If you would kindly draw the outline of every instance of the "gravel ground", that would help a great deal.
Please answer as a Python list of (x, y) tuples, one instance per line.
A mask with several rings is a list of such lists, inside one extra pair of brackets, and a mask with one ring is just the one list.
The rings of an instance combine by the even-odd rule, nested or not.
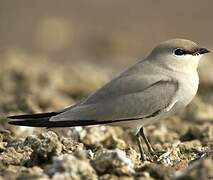
[[(135, 138), (130, 130), (117, 127), (101, 126), (51, 129), (17, 127), (8, 125), (5, 117), (8, 115), (25, 113), (49, 111), (67, 106), (76, 102), (85, 97), (111, 78), (111, 70), (91, 64), (84, 64), (76, 62), (72, 64), (59, 64), (47, 61), (34, 57), (33, 61), (27, 61), (31, 57), (21, 54), (13, 54), (8, 57), (1, 59), (0, 82), (0, 89), (1, 93), (0, 100), (1, 125), (0, 126), (0, 179), (37, 179), (41, 180), (52, 179), (99, 179), (103, 180), (126, 179), (173, 179), (177, 180), (184, 179), (213, 179), (213, 96), (212, 92), (213, 88), (212, 74), (201, 68), (201, 82), (199, 93), (190, 105), (185, 110), (178, 115), (146, 128), (146, 132), (158, 155), (142, 163), (139, 158), (139, 152), (137, 148)], [(209, 67), (208, 60), (202, 67)]]

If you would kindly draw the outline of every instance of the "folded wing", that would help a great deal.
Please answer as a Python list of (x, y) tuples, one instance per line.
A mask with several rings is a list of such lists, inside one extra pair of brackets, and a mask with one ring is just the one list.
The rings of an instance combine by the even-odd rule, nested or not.
[[(168, 107), (172, 102), (175, 96), (178, 89), (178, 83), (173, 81), (163, 79), (153, 83), (146, 87), (140, 88), (131, 89), (129, 93), (127, 92), (119, 93), (119, 88), (116, 96), (116, 93), (112, 93), (111, 96), (107, 96), (107, 94), (103, 92), (99, 92), (99, 95), (96, 94), (90, 97), (84, 102), (73, 108), (62, 113), (52, 117), (50, 121), (54, 122), (59, 121), (81, 121), (81, 124), (89, 123), (85, 121), (90, 121), (90, 124), (98, 124), (109, 123), (117, 121), (126, 120), (132, 119), (143, 118), (151, 116), (157, 112)], [(126, 84), (126, 88), (128, 89), (130, 85)]]

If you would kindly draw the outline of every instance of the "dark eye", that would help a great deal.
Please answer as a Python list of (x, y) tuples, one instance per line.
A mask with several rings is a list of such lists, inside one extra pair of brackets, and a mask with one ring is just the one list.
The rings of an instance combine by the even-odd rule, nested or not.
[(174, 53), (175, 55), (180, 56), (184, 55), (185, 53), (186, 52), (182, 49), (179, 49), (179, 48), (175, 50)]

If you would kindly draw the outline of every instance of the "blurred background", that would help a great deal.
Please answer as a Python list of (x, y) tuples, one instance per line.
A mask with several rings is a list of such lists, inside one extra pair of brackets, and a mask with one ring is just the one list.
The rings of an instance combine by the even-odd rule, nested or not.
[(208, 47), (212, 47), (212, 34), (213, 30), (212, 21), (213, 13), (212, 9), (213, 3), (211, 0), (206, 0), (198, 3), (192, 0), (185, 1), (181, 0), (174, 2), (169, 0), (159, 1), (149, 0), (151, 1), (135, 0), (133, 3), (127, 0), (117, 1), (110, 0), (106, 1), (93, 0), (89, 1), (80, 0), (76, 1), (70, 1), (64, 0), (60, 1), (50, 0), (43, 1), (39, 0), (35, 2), (26, 0), (16, 1), (12, 1), (0, 0), (0, 51), (1, 55), (8, 54), (12, 52), (24, 53), (31, 56), (41, 56), (46, 59), (59, 62), (70, 61), (87, 61), (107, 65), (118, 65), (131, 64), (139, 58), (144, 56), (159, 42), (172, 38), (184, 38), (192, 40)]
[[(148, 1), (137, 0), (131, 3), (127, 0), (117, 1), (112, 0), (104, 1), (95, 0), (87, 1), (82, 0), (74, 1), (68, 1), (64, 0), (60, 1), (50, 0), (33, 2), (28, 0), (12, 1), (0, 0), (0, 55), (1, 71), (3, 71), (1, 83), (6, 82), (2, 87), (2, 93), (6, 95), (10, 94), (18, 93), (18, 100), (23, 96), (22, 100), (31, 95), (35, 95), (37, 91), (39, 98), (42, 91), (47, 102), (42, 104), (42, 109), (49, 108), (48, 101), (55, 101), (51, 98), (57, 99), (57, 95), (51, 95), (52, 90), (57, 86), (56, 91), (58, 91), (58, 84), (64, 87), (59, 88), (63, 93), (59, 99), (63, 96), (70, 96), (64, 98), (66, 102), (54, 103), (57, 107), (68, 105), (74, 99), (82, 98), (92, 92), (99, 87), (115, 74), (119, 72), (147, 55), (155, 45), (162, 41), (172, 38), (184, 38), (192, 40), (210, 49), (213, 45), (212, 36), (213, 29), (212, 20), (213, 14), (212, 7), (213, 3), (211, 0), (207, 0), (197, 3), (192, 0), (184, 1), (182, 0), (175, 2), (169, 0), (161, 1), (157, 1), (152, 0)], [(203, 82), (212, 82), (212, 68), (206, 60), (203, 66), (206, 68), (201, 68)], [(3, 105), (2, 113), (10, 110)], [(16, 81), (15, 85), (10, 87), (11, 81)], [(22, 110), (28, 111), (25, 106)], [(39, 87), (35, 86), (37, 81)], [(18, 86), (15, 91), (13, 87)], [(30, 93), (26, 93), (28, 88)], [(32, 98), (28, 98), (33, 102)], [(26, 82), (27, 77), (29, 82)]]
[[(180, 0), (176, 1), (166, 0), (162, 1), (150, 0), (137, 0), (133, 1), (125, 0), (80, 0), (76, 1), (72, 0), (39, 0), (35, 1), (23, 0), (0, 0), (0, 130), (0, 165), (1, 177), (6, 172), (14, 177), (21, 176), (23, 166), (38, 166), (45, 177), (44, 164), (48, 165), (49, 161), (54, 155), (71, 154), (79, 148), (95, 152), (98, 146), (114, 150), (118, 148), (125, 151), (134, 164), (140, 163), (136, 145), (135, 138), (129, 130), (104, 126), (69, 129), (53, 129), (59, 136), (50, 131), (46, 133), (47, 129), (17, 127), (7, 125), (6, 116), (17, 114), (50, 111), (62, 108), (73, 104), (86, 97), (100, 87), (115, 75), (146, 56), (157, 43), (173, 38), (183, 38), (195, 41), (200, 45), (213, 51), (213, 26), (212, 21), (213, 13), (212, 9), (213, 5), (213, 0), (196, 1), (192, 0)], [(213, 141), (213, 57), (210, 53), (203, 58), (199, 67), (200, 85), (198, 94), (187, 108), (177, 116), (170, 118), (163, 123), (152, 125), (146, 128), (146, 132), (157, 151), (165, 152), (169, 149), (173, 152), (167, 160), (156, 168), (144, 171), (161, 173), (170, 179), (171, 177), (166, 166), (172, 167), (172, 174), (177, 170), (186, 168), (191, 162), (205, 154), (212, 156)], [(201, 166), (196, 166), (194, 177), (200, 179), (198, 175), (204, 175), (209, 177), (213, 167), (212, 160)], [(82, 164), (73, 163), (69, 160), (67, 167), (74, 165), (81, 170)], [(109, 162), (117, 174), (117, 165), (113, 167), (113, 160)], [(88, 163), (89, 169), (91, 166), (87, 160), (78, 160), (77, 162)], [(46, 132), (38, 136), (31, 135), (42, 132)], [(7, 165), (15, 165), (9, 171)], [(29, 173), (34, 173), (34, 170), (29, 168)], [(72, 138), (65, 141), (63, 137)], [(62, 143), (65, 150), (55, 147), (62, 147)], [(50, 142), (51, 146), (45, 142)]]

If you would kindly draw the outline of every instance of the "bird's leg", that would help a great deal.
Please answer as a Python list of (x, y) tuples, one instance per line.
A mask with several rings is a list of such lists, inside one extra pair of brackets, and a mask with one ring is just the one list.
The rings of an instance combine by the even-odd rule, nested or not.
[(142, 137), (144, 140), (146, 144), (150, 154), (153, 155), (155, 154), (155, 152), (150, 143), (146, 136), (145, 136), (143, 127), (142, 127), (139, 132)]
[(137, 136), (137, 142), (141, 156), (142, 157), (140, 157), (142, 161), (145, 161), (146, 159), (146, 155), (145, 155), (142, 143), (140, 133), (139, 131), (136, 136)]

